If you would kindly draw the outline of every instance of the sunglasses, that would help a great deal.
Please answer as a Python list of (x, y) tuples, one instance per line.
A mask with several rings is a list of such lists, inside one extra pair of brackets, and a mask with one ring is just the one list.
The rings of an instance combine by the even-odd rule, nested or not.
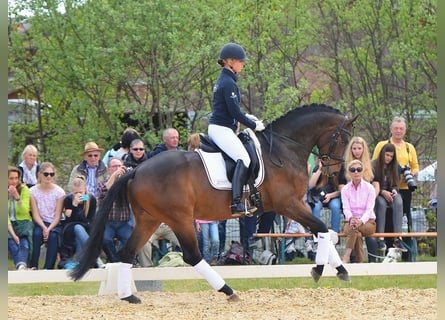
[(55, 173), (53, 172), (43, 172), (43, 175), (46, 177), (50, 176), (53, 177), (55, 176)]
[(97, 154), (89, 154), (88, 156), (89, 158), (94, 157), (99, 157), (99, 155)]
[(349, 170), (349, 172), (353, 173), (356, 172), (362, 172), (363, 170), (363, 168), (362, 167), (358, 167), (356, 168), (350, 167)]
[(144, 151), (144, 148), (132, 148), (133, 151)]

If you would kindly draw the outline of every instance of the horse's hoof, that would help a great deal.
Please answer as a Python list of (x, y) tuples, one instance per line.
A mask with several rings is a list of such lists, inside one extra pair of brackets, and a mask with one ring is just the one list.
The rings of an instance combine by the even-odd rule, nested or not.
[(343, 272), (343, 273), (338, 272), (337, 274), (337, 278), (343, 281), (347, 282), (351, 282), (351, 280), (348, 273), (347, 272)]
[(126, 301), (132, 304), (140, 304), (141, 302), (141, 300), (137, 297), (133, 295), (130, 295), (130, 296), (123, 298), (121, 298), (121, 300)]
[(311, 270), (311, 275), (315, 283), (317, 283), (319, 280), (321, 276), (322, 275), (317, 272), (315, 267), (314, 266)]
[(234, 293), (230, 295), (227, 300), (230, 302), (236, 302), (241, 300), (237, 294), (235, 293)]

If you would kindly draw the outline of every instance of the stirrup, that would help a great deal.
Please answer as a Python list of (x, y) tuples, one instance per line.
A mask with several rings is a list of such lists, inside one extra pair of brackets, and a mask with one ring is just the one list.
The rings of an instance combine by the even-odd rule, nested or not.
[(257, 207), (253, 206), (249, 206), (249, 205), (246, 198), (245, 203), (246, 204), (243, 204), (240, 202), (236, 204), (233, 204), (231, 205), (232, 215), (239, 214), (243, 214), (248, 217), (251, 217), (256, 210), (257, 212)]

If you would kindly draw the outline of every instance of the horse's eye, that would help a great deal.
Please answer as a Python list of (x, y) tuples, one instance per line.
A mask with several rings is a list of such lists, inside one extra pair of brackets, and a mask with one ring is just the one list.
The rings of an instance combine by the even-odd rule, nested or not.
[(327, 155), (322, 155), (321, 157), (321, 161), (325, 162), (328, 161), (329, 161), (330, 157)]

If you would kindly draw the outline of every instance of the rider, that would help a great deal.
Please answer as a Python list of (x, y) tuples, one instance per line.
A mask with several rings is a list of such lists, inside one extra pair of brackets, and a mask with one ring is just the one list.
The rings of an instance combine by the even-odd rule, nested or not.
[(239, 122), (240, 123), (256, 131), (261, 131), (265, 129), (263, 122), (252, 115), (241, 112), (240, 108), (241, 98), (239, 89), (236, 83), (238, 74), (242, 70), (247, 59), (245, 51), (242, 46), (235, 43), (227, 43), (221, 50), (218, 61), (218, 64), (223, 68), (213, 89), (212, 110), (212, 114), (209, 120), (208, 130), (208, 134), (214, 143), (236, 162), (232, 183), (232, 204), (231, 206), (232, 214), (255, 212), (258, 208), (250, 206), (245, 207), (241, 200), (243, 187), (247, 179), (247, 173), (250, 162), (250, 158), (246, 150), (236, 134)]

